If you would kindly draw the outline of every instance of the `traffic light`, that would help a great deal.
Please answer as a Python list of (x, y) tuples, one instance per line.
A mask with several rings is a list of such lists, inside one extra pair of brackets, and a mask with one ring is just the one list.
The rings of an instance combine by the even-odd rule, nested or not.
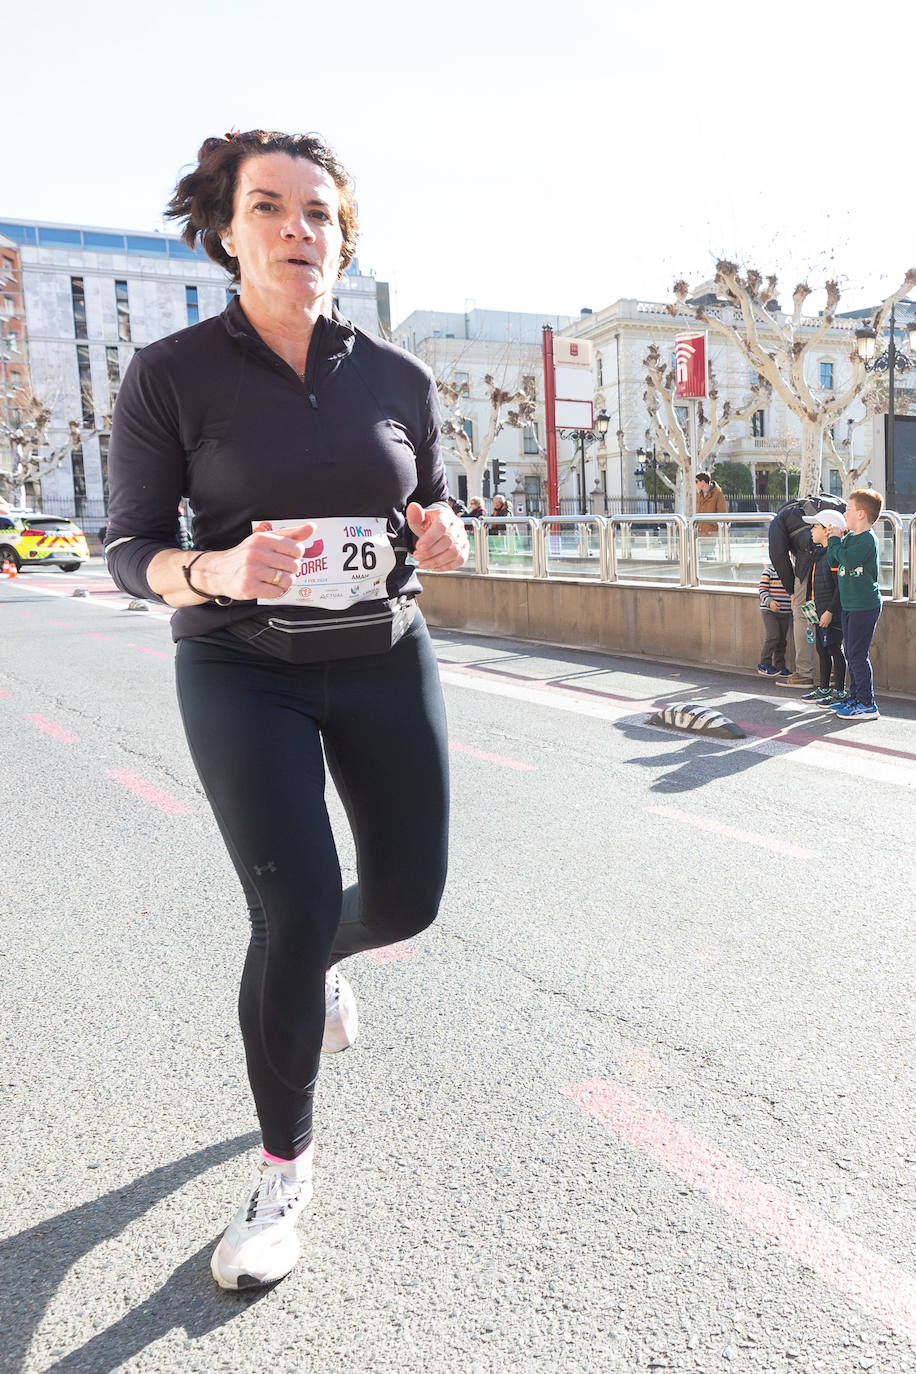
[(493, 478), (493, 486), (494, 492), (499, 490), (501, 485), (505, 480), (505, 462), (495, 459), (491, 462)]

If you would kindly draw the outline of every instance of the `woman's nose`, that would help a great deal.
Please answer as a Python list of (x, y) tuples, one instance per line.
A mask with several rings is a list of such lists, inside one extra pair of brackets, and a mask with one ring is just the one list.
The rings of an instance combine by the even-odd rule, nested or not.
[(311, 224), (305, 212), (295, 211), (290, 213), (283, 227), (284, 236), (296, 239), (314, 239), (315, 235)]

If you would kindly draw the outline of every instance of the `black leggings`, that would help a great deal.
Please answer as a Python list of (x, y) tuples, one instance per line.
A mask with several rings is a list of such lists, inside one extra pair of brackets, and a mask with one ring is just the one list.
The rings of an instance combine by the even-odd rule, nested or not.
[[(301, 665), (286, 664), (229, 637), (179, 641), (176, 662), (179, 703), (193, 759), (247, 898), (252, 932), (241, 984), (239, 1010), (249, 1076), (266, 1149), (280, 1158), (293, 1158), (308, 1145), (323, 1029), (325, 970), (340, 958), (415, 935), (434, 921), (444, 886), (447, 866), (448, 762), (445, 714), (435, 656), (421, 615), (387, 654)], [(330, 772), (347, 813), (356, 843), (358, 882), (343, 892), (339, 863), (324, 798), (325, 780), (322, 743)]]

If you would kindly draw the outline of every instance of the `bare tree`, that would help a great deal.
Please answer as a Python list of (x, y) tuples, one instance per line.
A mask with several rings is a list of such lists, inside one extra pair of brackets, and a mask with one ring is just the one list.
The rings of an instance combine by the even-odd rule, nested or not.
[(525, 428), (534, 424), (536, 412), (536, 401), (533, 393), (521, 391), (510, 392), (498, 386), (492, 375), (486, 374), (484, 381), (490, 406), (490, 416), (487, 429), (475, 452), (468, 428), (469, 417), (462, 408), (462, 400), (468, 393), (468, 384), (437, 379), (437, 387), (447, 414), (442, 426), (442, 432), (468, 476), (468, 497), (482, 496), (483, 476), (489, 454), (497, 435), (506, 427)]
[(14, 414), (18, 419), (0, 419), (0, 433), (9, 446), (12, 458), (12, 471), (0, 471), (0, 496), (13, 501), (24, 484), (37, 482), (60, 467), (73, 450), (97, 434), (110, 428), (111, 416), (101, 416), (101, 427), (85, 427), (75, 420), (68, 421), (68, 435), (64, 442), (52, 445), (49, 436), (53, 407), (38, 397), (30, 387), (23, 387), (14, 399)]
[[(745, 359), (802, 422), (801, 491), (819, 489), (825, 430), (857, 399), (868, 383), (868, 374), (854, 347), (853, 332), (849, 331), (851, 375), (844, 389), (825, 397), (816, 395), (806, 376), (806, 361), (834, 324), (841, 293), (835, 280), (826, 283), (827, 306), (817, 317), (803, 316), (803, 307), (812, 290), (804, 281), (794, 288), (792, 316), (782, 315), (776, 307), (776, 278), (750, 268), (742, 278), (737, 264), (723, 260), (717, 263), (715, 283), (725, 306), (734, 308), (735, 322), (726, 319), (724, 310), (688, 303), (689, 287), (683, 280), (675, 284), (676, 302), (667, 308), (671, 315), (687, 314), (738, 348)], [(916, 269), (909, 269), (902, 284), (874, 310), (869, 324), (880, 335), (892, 305), (903, 298), (916, 284)]]
[(687, 515), (695, 514), (695, 488), (692, 477), (695, 472), (714, 468), (717, 446), (725, 436), (725, 431), (732, 422), (746, 419), (763, 405), (769, 397), (771, 388), (768, 382), (760, 381), (751, 388), (751, 398), (741, 407), (733, 409), (727, 399), (719, 408), (719, 394), (712, 367), (709, 372), (709, 414), (702, 401), (697, 403), (697, 451), (695, 466), (688, 436), (678, 418), (676, 407), (676, 386), (674, 370), (664, 364), (659, 347), (652, 344), (643, 362), (646, 369), (646, 390), (644, 397), (650, 419), (651, 429), (646, 431), (647, 437), (653, 434), (657, 444), (676, 465), (676, 479), (674, 483), (661, 469), (657, 471), (658, 480), (675, 492), (675, 509)]

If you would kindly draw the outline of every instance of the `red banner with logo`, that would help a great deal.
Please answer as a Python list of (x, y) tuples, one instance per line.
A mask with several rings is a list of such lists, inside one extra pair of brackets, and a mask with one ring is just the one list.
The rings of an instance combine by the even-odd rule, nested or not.
[(675, 339), (675, 357), (676, 397), (681, 398), (706, 398), (707, 391), (706, 333), (679, 333)]

